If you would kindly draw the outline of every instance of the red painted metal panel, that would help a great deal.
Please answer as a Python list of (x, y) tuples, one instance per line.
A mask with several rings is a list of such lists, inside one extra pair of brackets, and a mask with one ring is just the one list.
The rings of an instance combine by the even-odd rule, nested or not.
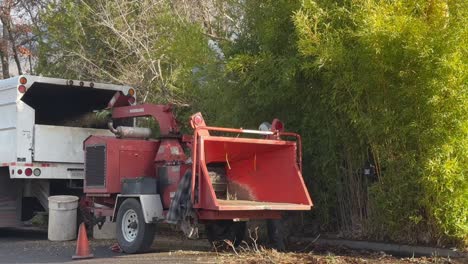
[(155, 162), (161, 163), (165, 163), (173, 161), (185, 161), (187, 158), (181, 145), (178, 139), (165, 139), (161, 141), (156, 157), (154, 158)]
[[(296, 142), (280, 140), (203, 136), (199, 136), (196, 148), (199, 166), (198, 170), (199, 188), (199, 200), (194, 207), (202, 209), (226, 211), (259, 210), (310, 210), (312, 203), (298, 166), (298, 154)], [(217, 200), (208, 175), (207, 164), (223, 162), (226, 166), (229, 193), (234, 196), (233, 200)]]
[(198, 210), (198, 216), (200, 220), (208, 220), (231, 219), (237, 219), (235, 218), (244, 219), (277, 219), (281, 218), (281, 211), (267, 211), (263, 210), (255, 211), (247, 211), (243, 210), (239, 211), (229, 211), (207, 210)]
[(120, 150), (118, 158), (120, 160), (119, 173), (121, 181), (126, 178), (151, 177), (155, 177), (154, 162), (154, 151), (147, 151), (125, 150)]
[[(232, 180), (233, 189), (238, 190), (241, 199), (260, 201), (278, 202), (281, 203), (311, 204), (307, 191), (302, 184), (301, 179), (302, 177), (295, 163), (295, 149), (292, 147), (282, 149), (272, 149), (271, 152), (257, 152), (252, 148), (250, 158), (239, 160), (231, 160), (231, 170), (227, 169), (228, 179)], [(246, 197), (241, 196), (246, 195)]]
[(218, 199), (217, 202), (218, 206), (218, 210), (225, 211), (229, 211), (252, 210), (279, 210), (283, 211), (296, 210), (309, 210), (311, 206), (302, 204), (292, 203), (265, 202), (261, 202), (249, 200), (222, 200)]
[(210, 209), (217, 209), (216, 198), (216, 196), (210, 179), (208, 175), (208, 171), (206, 166), (203, 166), (203, 161), (201, 158), (200, 162), (201, 166), (200, 165), (201, 171), (201, 177), (199, 177), (199, 203), (195, 204), (193, 208)]
[(104, 165), (106, 166), (106, 172), (105, 187), (88, 187), (85, 179), (85, 185), (84, 189), (85, 193), (121, 193), (121, 183), (124, 178), (134, 178), (146, 176), (151, 177), (156, 177), (155, 172), (154, 161), (160, 142), (158, 141), (143, 140), (123, 139), (119, 139), (114, 137), (98, 136), (90, 136), (85, 142), (85, 146), (98, 145), (106, 145), (106, 161)]

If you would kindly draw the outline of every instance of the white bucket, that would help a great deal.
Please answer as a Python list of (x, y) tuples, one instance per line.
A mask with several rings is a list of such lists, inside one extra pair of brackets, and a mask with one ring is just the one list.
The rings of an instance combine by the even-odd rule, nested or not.
[(59, 196), (52, 196), (48, 198), (49, 204), (48, 236), (48, 239), (54, 241), (63, 241), (72, 240), (76, 239), (77, 229), (77, 217), (78, 197), (72, 196), (61, 195)]

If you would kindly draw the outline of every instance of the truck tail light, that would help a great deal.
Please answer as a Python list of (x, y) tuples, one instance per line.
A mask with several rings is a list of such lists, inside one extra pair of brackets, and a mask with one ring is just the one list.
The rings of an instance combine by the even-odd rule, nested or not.
[(31, 168), (27, 168), (26, 170), (25, 168), (25, 175), (27, 176), (31, 176), (33, 172)]
[(20, 169), (18, 169), (17, 172), (18, 175), (21, 175), (23, 171)]
[(203, 118), (199, 115), (197, 115), (194, 117), (194, 121), (195, 125), (196, 125), (198, 126), (202, 124), (203, 120)]
[(21, 93), (25, 93), (26, 91), (26, 86), (22, 85), (19, 85), (18, 87), (18, 91)]
[(41, 172), (42, 171), (38, 168), (36, 168), (36, 170), (35, 168), (33, 172), (34, 176), (40, 176)]
[(283, 126), (282, 122), (278, 122), (275, 127), (277, 129), (275, 130), (282, 131), (283, 130)]
[(27, 78), (25, 77), (20, 77), (19, 81), (21, 85), (22, 83), (23, 85), (27, 83)]
[(273, 132), (274, 131), (278, 131), (283, 132), (284, 130), (284, 125), (280, 120), (275, 118), (272, 123)]

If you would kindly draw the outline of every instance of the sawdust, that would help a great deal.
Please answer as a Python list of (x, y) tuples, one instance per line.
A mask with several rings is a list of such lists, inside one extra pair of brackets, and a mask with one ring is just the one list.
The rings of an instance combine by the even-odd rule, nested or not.
[(232, 181), (228, 181), (227, 190), (229, 199), (232, 200), (256, 200), (254, 195), (253, 194), (251, 189), (247, 185), (236, 182), (231, 180)]
[(431, 263), (444, 264), (457, 264), (468, 263), (466, 258), (451, 259), (438, 256), (426, 257), (414, 257), (400, 258), (381, 252), (361, 250), (354, 250), (343, 247), (335, 247), (319, 245), (314, 243), (305, 244), (301, 242), (296, 243), (293, 245), (289, 245), (287, 252), (280, 252), (274, 249), (269, 249), (264, 247), (258, 243), (258, 228), (253, 232), (249, 230), (248, 242), (244, 241), (236, 248), (231, 241), (224, 240), (228, 250), (229, 251), (219, 252), (214, 249), (217, 254), (216, 258), (218, 263), (238, 263), (261, 264), (279, 263), (284, 264), (302, 263), (323, 264), (346, 264), (350, 263), (357, 264), (371, 263), (382, 264), (397, 264), (410, 263), (427, 264)]
[(95, 128), (102, 128), (106, 127), (108, 119), (107, 116), (99, 113), (91, 112), (92, 113), (87, 113), (77, 116), (70, 120), (65, 120), (59, 124), (58, 125), (66, 126), (71, 127)]
[(278, 263), (285, 264), (302, 263), (325, 264), (346, 264), (351, 263), (362, 264), (366, 263), (387, 264), (397, 264), (410, 263), (427, 264), (432, 263), (449, 264), (460, 264), (465, 263), (464, 260), (458, 259), (452, 259), (440, 257), (423, 257), (399, 258), (383, 253), (384, 252), (370, 254), (362, 253), (355, 255), (337, 255), (333, 252), (329, 252), (326, 254), (317, 253), (313, 251), (307, 253), (287, 252), (281, 252), (271, 249), (259, 249), (259, 250), (231, 253), (218, 253), (217, 258), (219, 263), (240, 263), (263, 264)]

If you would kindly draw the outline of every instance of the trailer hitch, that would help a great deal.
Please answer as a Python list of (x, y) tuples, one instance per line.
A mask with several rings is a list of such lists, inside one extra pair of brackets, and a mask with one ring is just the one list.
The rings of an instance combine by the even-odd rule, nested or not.
[(80, 199), (79, 207), (78, 207), (84, 222), (87, 226), (91, 227), (95, 225), (97, 225), (99, 229), (101, 229), (105, 222), (106, 218), (105, 216), (96, 216), (91, 212), (92, 202), (92, 201), (85, 199), (87, 198), (84, 198)]

